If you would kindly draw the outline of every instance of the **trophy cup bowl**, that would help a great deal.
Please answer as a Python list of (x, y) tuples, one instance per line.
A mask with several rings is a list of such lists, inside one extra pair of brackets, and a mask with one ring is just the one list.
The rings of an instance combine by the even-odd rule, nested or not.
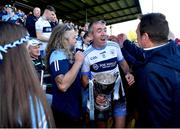
[(101, 111), (109, 109), (111, 106), (111, 93), (113, 92), (115, 83), (117, 77), (115, 75), (108, 73), (99, 73), (101, 74), (96, 74), (94, 77), (94, 82), (93, 80), (94, 86), (94, 95), (97, 96), (97, 95), (104, 96), (106, 100), (106, 102), (101, 105), (100, 105), (95, 102), (95, 107), (99, 110)]

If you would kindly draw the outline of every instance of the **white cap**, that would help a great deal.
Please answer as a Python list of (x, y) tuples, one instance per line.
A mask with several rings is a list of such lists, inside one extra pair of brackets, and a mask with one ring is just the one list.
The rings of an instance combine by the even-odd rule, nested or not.
[(27, 46), (27, 47), (31, 46), (35, 46), (43, 44), (38, 40), (34, 38), (30, 38), (32, 39), (29, 39)]

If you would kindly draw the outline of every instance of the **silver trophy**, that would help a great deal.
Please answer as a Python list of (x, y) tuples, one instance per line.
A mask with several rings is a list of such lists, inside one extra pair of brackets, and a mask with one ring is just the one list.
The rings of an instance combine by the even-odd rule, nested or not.
[(105, 98), (105, 102), (104, 102), (101, 104), (96, 103), (96, 100), (95, 103), (95, 108), (99, 110), (99, 111), (103, 111), (107, 110), (111, 108), (112, 94), (114, 90), (115, 82), (117, 78), (117, 75), (112, 74), (108, 73), (99, 73), (101, 74), (96, 74), (94, 77), (93, 84), (94, 82), (94, 93), (95, 99), (97, 95), (98, 95)]

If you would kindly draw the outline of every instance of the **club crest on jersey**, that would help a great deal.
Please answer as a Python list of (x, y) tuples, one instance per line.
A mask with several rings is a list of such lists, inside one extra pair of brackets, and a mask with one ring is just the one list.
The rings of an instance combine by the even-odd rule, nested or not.
[(106, 54), (105, 56), (106, 51), (104, 51), (98, 54), (102, 55), (103, 58), (106, 58)]
[(105, 54), (102, 54), (102, 57), (105, 58), (106, 58)]
[(93, 64), (93, 66), (92, 66), (94, 70), (98, 70), (99, 68), (98, 64)]
[(113, 49), (111, 49), (110, 52), (111, 55), (114, 55), (115, 53)]

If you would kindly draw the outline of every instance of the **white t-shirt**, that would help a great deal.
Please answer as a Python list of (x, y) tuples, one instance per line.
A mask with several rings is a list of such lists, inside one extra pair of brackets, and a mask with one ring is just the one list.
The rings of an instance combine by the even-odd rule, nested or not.
[[(35, 26), (36, 32), (40, 32), (43, 34), (41, 35), (49, 39), (52, 32), (52, 28), (48, 20), (42, 17), (41, 17), (36, 21)], [(41, 42), (43, 43), (40, 48), (40, 50), (45, 50), (47, 45), (47, 42)]]
[(49, 38), (51, 34), (52, 30), (51, 26), (49, 22), (49, 21), (42, 17), (41, 17), (36, 21), (35, 26), (37, 32), (41, 32), (43, 36)]

